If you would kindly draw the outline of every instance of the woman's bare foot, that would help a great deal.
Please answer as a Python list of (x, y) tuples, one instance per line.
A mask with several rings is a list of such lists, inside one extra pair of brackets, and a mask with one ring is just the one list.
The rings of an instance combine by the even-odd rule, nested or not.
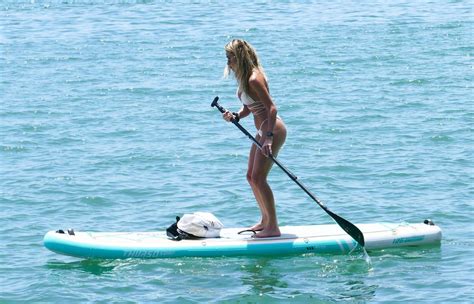
[(265, 228), (264, 227), (262, 223), (258, 223), (248, 229), (255, 231), (261, 231)]
[(277, 228), (271, 229), (265, 229), (261, 230), (261, 232), (255, 234), (254, 237), (257, 238), (277, 237), (281, 236), (281, 233), (278, 227)]

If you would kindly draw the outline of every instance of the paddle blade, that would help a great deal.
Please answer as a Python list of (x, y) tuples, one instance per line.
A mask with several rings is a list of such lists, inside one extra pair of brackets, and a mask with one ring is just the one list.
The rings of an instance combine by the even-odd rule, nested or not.
[(330, 216), (335, 220), (344, 231), (348, 234), (358, 243), (363, 247), (365, 246), (365, 241), (364, 236), (360, 229), (350, 222), (346, 220), (338, 215), (327, 209), (325, 209)]

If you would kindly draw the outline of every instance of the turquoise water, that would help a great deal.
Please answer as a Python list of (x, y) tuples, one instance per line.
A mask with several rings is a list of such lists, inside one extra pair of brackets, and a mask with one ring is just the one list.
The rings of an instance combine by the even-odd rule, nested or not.
[[(386, 302), (467, 303), (474, 301), (473, 285), (474, 227), (472, 223), (474, 198), (473, 1), (377, 1), (367, 2), (259, 1), (251, 5), (233, 1), (65, 1), (0, 1), (0, 302), (117, 303), (149, 302), (170, 303), (279, 303)], [(42, 237), (46, 231), (72, 227), (78, 230), (111, 231), (142, 231), (163, 230), (174, 221), (174, 216), (193, 211), (211, 211), (228, 227), (250, 225), (257, 220), (258, 210), (245, 179), (249, 140), (208, 105), (219, 94), (223, 107), (238, 109), (233, 79), (221, 79), (226, 60), (223, 45), (235, 37), (248, 39), (257, 49), (269, 78), (271, 93), (289, 130), (288, 139), (278, 158), (335, 212), (355, 223), (374, 222), (420, 222), (429, 217), (444, 229), (441, 247), (400, 249), (371, 252), (372, 266), (368, 266), (362, 256), (315, 255), (256, 258), (190, 258), (159, 260), (87, 261), (53, 254), (42, 247)], [(275, 192), (280, 225), (331, 223), (331, 219), (276, 167), (269, 178)], [(247, 129), (254, 130), (249, 119), (241, 122)]]

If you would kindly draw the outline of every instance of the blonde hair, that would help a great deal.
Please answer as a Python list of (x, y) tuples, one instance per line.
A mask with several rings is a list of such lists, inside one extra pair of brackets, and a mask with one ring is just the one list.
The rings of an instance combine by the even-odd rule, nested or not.
[[(244, 40), (234, 39), (228, 43), (225, 47), (225, 51), (232, 54), (236, 57), (237, 68), (234, 72), (237, 81), (244, 92), (249, 93), (249, 80), (255, 68), (264, 76), (265, 80), (267, 79), (254, 47)], [(230, 73), (230, 69), (227, 65), (224, 71), (224, 76), (228, 76)]]

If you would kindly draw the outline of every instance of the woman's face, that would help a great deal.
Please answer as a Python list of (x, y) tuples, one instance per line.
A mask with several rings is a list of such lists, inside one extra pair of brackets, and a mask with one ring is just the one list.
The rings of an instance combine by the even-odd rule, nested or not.
[(235, 72), (236, 67), (237, 63), (236, 58), (234, 54), (230, 52), (226, 52), (227, 62), (227, 64), (231, 70)]

